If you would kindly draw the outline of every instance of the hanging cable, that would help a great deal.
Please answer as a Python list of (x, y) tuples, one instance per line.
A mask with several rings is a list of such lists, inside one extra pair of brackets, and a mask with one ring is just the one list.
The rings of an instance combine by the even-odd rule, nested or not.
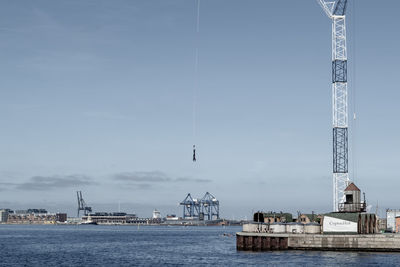
[(196, 116), (197, 118), (196, 110), (197, 100), (198, 80), (198, 76), (199, 54), (199, 41), (200, 19), (200, 1), (202, 0), (195, 0), (195, 2), (197, 7), (196, 11), (196, 18), (195, 49), (195, 54), (194, 75), (193, 96), (193, 109), (192, 113), (193, 127), (193, 162), (196, 162), (196, 149), (195, 145), (196, 137)]

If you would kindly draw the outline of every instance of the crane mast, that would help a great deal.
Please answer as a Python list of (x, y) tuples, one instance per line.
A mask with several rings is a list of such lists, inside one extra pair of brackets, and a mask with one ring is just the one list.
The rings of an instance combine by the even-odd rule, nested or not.
[(344, 190), (349, 183), (348, 166), (348, 98), (347, 75), (347, 58), (346, 35), (346, 18), (345, 14), (347, 5), (347, 0), (338, 0), (334, 1), (318, 0), (328, 17), (332, 19), (332, 92), (333, 134), (333, 211), (338, 211), (339, 207), (339, 203), (344, 201)]

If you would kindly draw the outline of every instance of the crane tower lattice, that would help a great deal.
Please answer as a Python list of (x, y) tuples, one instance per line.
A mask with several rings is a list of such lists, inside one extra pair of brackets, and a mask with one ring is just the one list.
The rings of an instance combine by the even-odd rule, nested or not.
[(333, 211), (338, 211), (339, 203), (343, 201), (344, 195), (344, 190), (349, 183), (348, 166), (348, 97), (347, 74), (347, 58), (346, 35), (346, 18), (345, 14), (347, 5), (347, 0), (318, 0), (325, 12), (332, 21), (332, 100), (333, 122)]

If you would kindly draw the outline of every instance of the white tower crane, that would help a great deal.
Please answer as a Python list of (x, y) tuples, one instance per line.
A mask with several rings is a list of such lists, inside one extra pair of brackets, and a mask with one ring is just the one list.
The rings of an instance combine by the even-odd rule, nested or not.
[(332, 100), (333, 122), (333, 211), (338, 211), (340, 202), (344, 201), (344, 190), (349, 183), (348, 166), (348, 99), (347, 76), (347, 59), (346, 36), (346, 18), (345, 14), (347, 5), (347, 0), (318, 0), (325, 12), (332, 21)]

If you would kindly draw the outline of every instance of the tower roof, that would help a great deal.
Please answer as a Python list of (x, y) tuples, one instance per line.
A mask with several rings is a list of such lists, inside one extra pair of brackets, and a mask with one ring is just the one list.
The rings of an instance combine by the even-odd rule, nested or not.
[(360, 191), (360, 190), (354, 183), (350, 183), (346, 188), (344, 191)]

